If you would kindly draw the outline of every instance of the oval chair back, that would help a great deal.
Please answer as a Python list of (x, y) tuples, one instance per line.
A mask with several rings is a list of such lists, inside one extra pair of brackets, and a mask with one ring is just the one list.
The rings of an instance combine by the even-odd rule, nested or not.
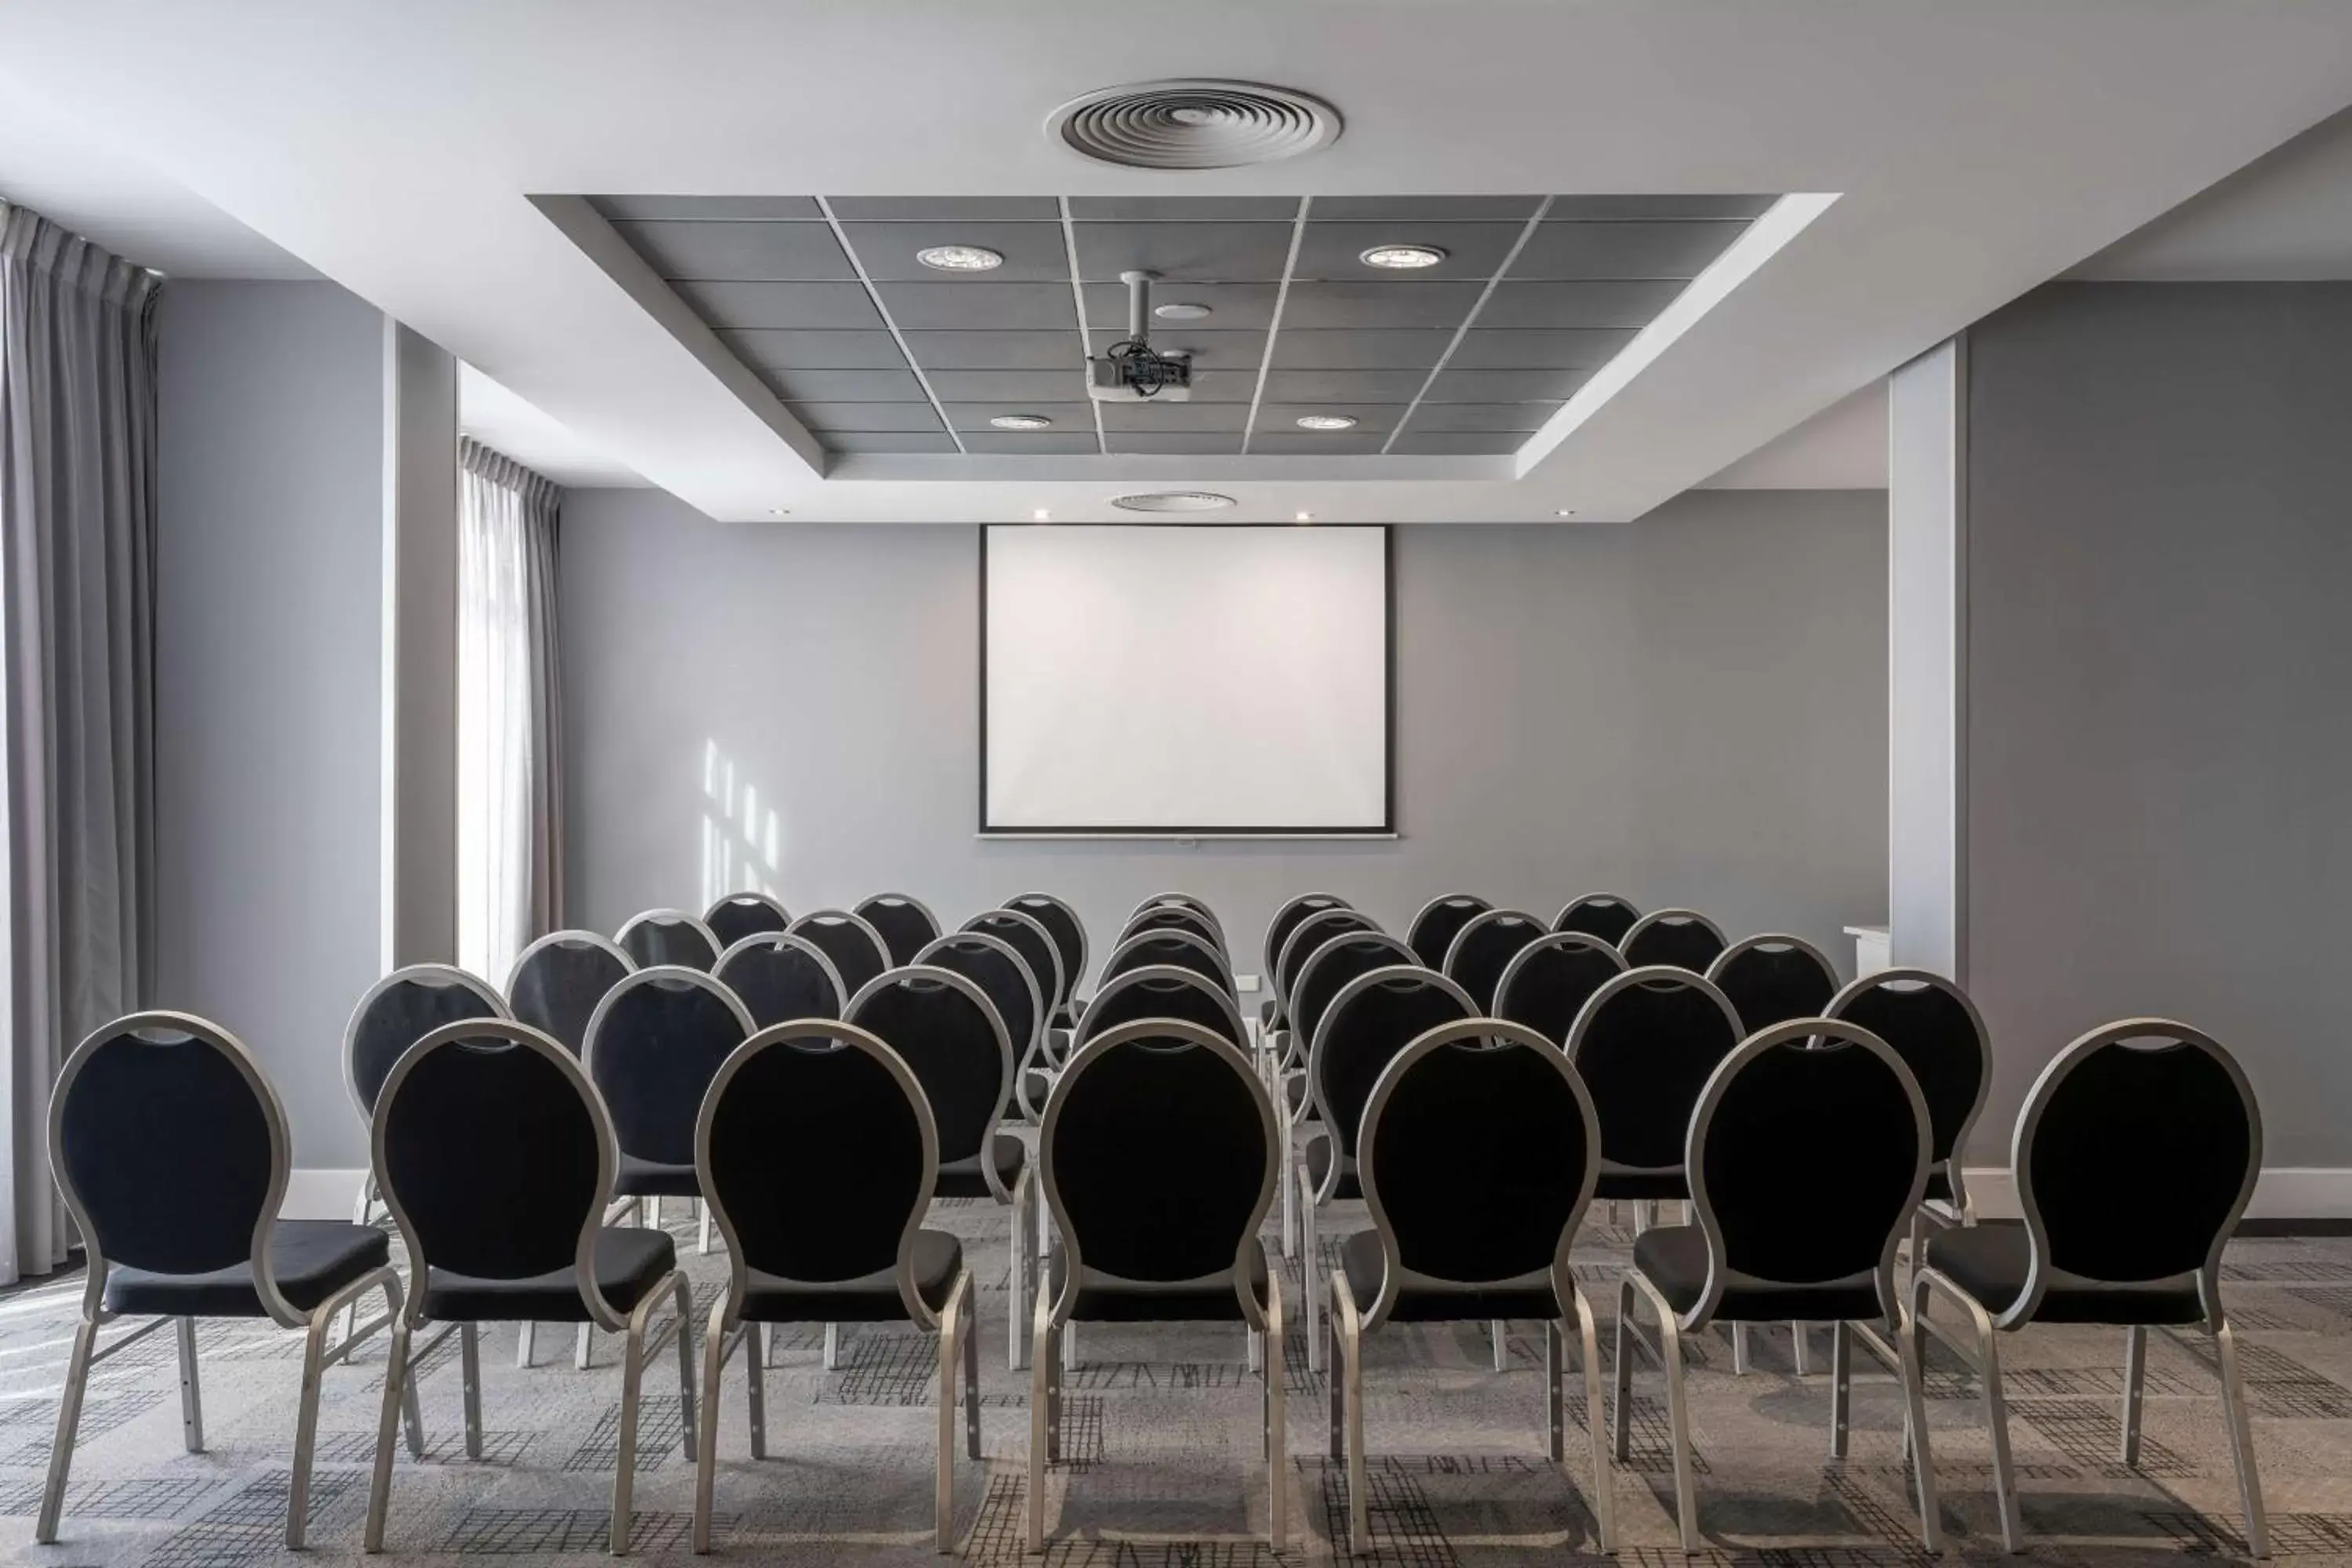
[(1596, 937), (1614, 947), (1622, 942), (1642, 913), (1631, 900), (1616, 893), (1601, 892), (1583, 895), (1564, 905), (1553, 921), (1551, 930), (1557, 932), (1574, 932)]
[(1222, 954), (1225, 952), (1223, 933), (1212, 920), (1189, 905), (1178, 904), (1156, 904), (1140, 910), (1129, 918), (1121, 932), (1121, 942), (1139, 933), (1164, 931), (1177, 931), (1198, 936)]
[(713, 971), (713, 976), (733, 993), (758, 1028), (803, 1018), (839, 1019), (847, 999), (840, 974), (824, 951), (808, 939), (778, 930), (747, 934), (726, 950)]
[(1248, 1039), (1234, 998), (1216, 983), (1192, 969), (1158, 965), (1133, 969), (1104, 984), (1090, 1001), (1073, 1035), (1073, 1049), (1111, 1028), (1150, 1018), (1171, 1018), (1202, 1028), (1241, 1046)]
[(854, 912), (866, 921), (881, 938), (892, 967), (914, 963), (917, 953), (941, 934), (941, 924), (927, 906), (908, 894), (883, 893), (867, 898), (856, 906)]
[(1500, 975), (1517, 953), (1546, 933), (1546, 929), (1537, 916), (1511, 910), (1488, 910), (1475, 916), (1456, 932), (1444, 955), (1442, 971), (1464, 987), (1482, 1014), (1492, 1014)]
[(1530, 1027), (1563, 1047), (1579, 1012), (1600, 987), (1627, 968), (1623, 956), (1604, 939), (1583, 932), (1560, 931), (1544, 935), (1514, 953), (1496, 983), (1492, 1015)]
[(1040, 1021), (1041, 1036), (1051, 1028), (1053, 1016), (1068, 1001), (1068, 989), (1059, 949), (1045, 927), (1034, 916), (1019, 910), (1004, 909), (982, 912), (967, 921), (962, 930), (993, 936), (1012, 946), (1027, 966), (1037, 989), (1043, 1010)]
[(702, 920), (719, 942), (723, 952), (751, 935), (788, 931), (792, 916), (777, 899), (762, 892), (742, 891), (720, 897), (709, 906)]
[(1105, 962), (1101, 978), (1104, 984), (1132, 969), (1162, 965), (1191, 969), (1231, 994), (1235, 990), (1232, 971), (1223, 952), (1205, 938), (1186, 931), (1164, 930), (1139, 932), (1122, 941)]
[(1317, 1033), (1332, 1002), (1351, 981), (1376, 970), (1417, 964), (1412, 949), (1399, 939), (1380, 932), (1350, 931), (1336, 935), (1319, 944), (1297, 971), (1289, 994), (1291, 1058), (1299, 1062), (1307, 1058)]
[[(1342, 987), (1325, 1012), (1310, 1047), (1308, 1092), (1342, 1158), (1332, 1163), (1333, 1173), (1344, 1173), (1358, 1154), (1358, 1139), (1365, 1110), (1383, 1071), (1416, 1039), (1433, 1030), (1476, 1016), (1476, 1008), (1460, 986), (1433, 971), (1412, 964), (1401, 963), (1360, 973)], [(1322, 1186), (1334, 1189), (1338, 1176), (1327, 1176)]]
[(678, 964), (641, 969), (614, 988), (599, 1005), (589, 1027), (583, 1060), (588, 1076), (604, 1100), (620, 1151), (626, 1161), (675, 1169), (692, 1166), (695, 1128), (701, 1102), (719, 1066), (758, 1027), (741, 1002), (724, 984), (706, 973)]
[(1310, 913), (1294, 924), (1280, 949), (1272, 971), (1278, 998), (1286, 1009), (1292, 985), (1304, 963), (1324, 943), (1339, 935), (1351, 932), (1379, 933), (1381, 929), (1371, 918), (1351, 908), (1337, 906)]
[(1616, 1172), (1673, 1173), (1681, 1172), (1692, 1113), (1712, 1074), (1744, 1037), (1736, 1011), (1718, 990), (1694, 971), (1661, 965), (1629, 970), (1604, 983), (1580, 1012), (1569, 1035), (1565, 1049), (1592, 1099), (1601, 1129), (1604, 1175)]
[(1402, 1290), (1419, 1285), (1456, 1288), (1552, 1285), (1558, 1302), (1550, 1317), (1567, 1316), (1573, 1298), (1569, 1268), (1570, 1247), (1597, 1182), (1601, 1132), (1589, 1096), (1557, 1045), (1534, 1031), (1502, 1020), (1477, 1018), (1441, 1025), (1414, 1038), (1381, 1072), (1363, 1113), (1360, 1176), (1384, 1262), (1382, 1286), (1364, 1325), (1384, 1322)]
[(1070, 904), (1051, 893), (1028, 892), (1006, 900), (1003, 908), (1027, 914), (1038, 921), (1051, 935), (1060, 954), (1062, 969), (1062, 998), (1056, 1012), (1066, 1012), (1078, 988), (1083, 984), (1087, 972), (1088, 944), (1085, 925)]
[(506, 983), (508, 1004), (511, 1016), (551, 1037), (577, 1057), (584, 1047), (587, 1024), (602, 996), (638, 966), (619, 945), (596, 931), (570, 930), (552, 932), (531, 942), (518, 957)]
[(854, 998), (859, 989), (893, 965), (890, 951), (881, 933), (861, 916), (845, 910), (827, 909), (806, 913), (794, 921), (790, 931), (816, 946), (833, 963), (845, 996)]
[(91, 1254), (85, 1303), (97, 1307), (110, 1266), (177, 1276), (205, 1274), (250, 1263), (261, 1300), (272, 1320), (291, 1327), (306, 1321), (279, 1293), (268, 1258), (271, 1230), (289, 1178), (289, 1142), (283, 1110), (247, 1047), (225, 1030), (194, 1015), (152, 1009), (131, 1014), (101, 1026), (78, 1044), (60, 1070), (47, 1114), (50, 1158), (60, 1193)]
[(619, 929), (614, 939), (640, 969), (667, 964), (709, 972), (722, 952), (724, 944), (704, 921), (687, 911), (672, 909), (647, 910), (633, 917)]
[(466, 971), (446, 964), (427, 963), (404, 966), (382, 978), (362, 995), (347, 1022), (343, 1050), (347, 1086), (363, 1122), (371, 1116), (383, 1083), (400, 1056), (418, 1040), (444, 1024), (472, 1018), (509, 1017), (507, 1003), (486, 982)]
[(923, 1091), (934, 1121), (940, 1166), (976, 1161), (991, 1186), (997, 1181), (993, 1161), (979, 1159), (990, 1147), (1011, 1092), (1015, 1061), (1007, 1026), (980, 985), (960, 973), (929, 965), (895, 968), (869, 982), (851, 1001), (846, 1020), (880, 1038), (908, 1065)]
[(1868, 1028), (1895, 1050), (1917, 1080), (1928, 1109), (1931, 1130), (1930, 1169), (1925, 1195), (1930, 1200), (1946, 1202), (1965, 1212), (1969, 1205), (1958, 1160), (1989, 1091), (1991, 1062), (1989, 1034), (1974, 1003), (1950, 980), (1923, 969), (1897, 967), (1860, 978), (1835, 994), (1824, 1015)]
[(908, 1065), (877, 1036), (851, 1026), (803, 1020), (763, 1027), (723, 1063), (702, 1106), (696, 1132), (696, 1168), (730, 1258), (729, 1321), (739, 1316), (754, 1273), (767, 1288), (782, 1282), (823, 1287), (871, 1279), (887, 1279), (909, 1319), (934, 1327), (938, 1318), (913, 1285), (912, 1251), (937, 1179), (938, 1142), (928, 1103)]
[(1139, 916), (1157, 908), (1172, 907), (1189, 910), (1204, 921), (1223, 944), (1223, 927), (1213, 909), (1204, 900), (1192, 894), (1171, 890), (1150, 895), (1139, 902), (1129, 914), (1129, 925)]
[(986, 933), (964, 931), (944, 935), (927, 946), (918, 956), (918, 963), (949, 970), (973, 981), (985, 994), (1005, 1027), (1016, 1062), (1025, 1062), (1037, 1047), (1045, 1015), (1043, 999), (1028, 966), (1008, 942)]
[(1818, 949), (1797, 936), (1776, 933), (1747, 937), (1725, 949), (1706, 968), (1705, 976), (1729, 998), (1740, 1017), (1744, 1032), (1750, 1034), (1789, 1019), (1825, 1016), (1839, 986), (1834, 967)]
[(1054, 1315), (1064, 1319), (1083, 1279), (1089, 1276), (1140, 1284), (1173, 1284), (1232, 1273), (1242, 1317), (1255, 1329), (1265, 1327), (1261, 1307), (1249, 1288), (1258, 1235), (1274, 1196), (1280, 1147), (1272, 1103), (1242, 1049), (1211, 1031), (1168, 1018), (1151, 1018), (1108, 1028), (1078, 1048), (1048, 1102), (1039, 1139), (1046, 1201), (1069, 1255)]
[(1302, 920), (1326, 910), (1349, 908), (1348, 900), (1335, 894), (1325, 892), (1310, 892), (1291, 898), (1278, 908), (1266, 928), (1261, 953), (1263, 973), (1268, 976), (1275, 975), (1283, 947), (1290, 933)]
[(2118, 1021), (2082, 1035), (2047, 1065), (2030, 1091), (2013, 1138), (2013, 1169), (2032, 1251), (2026, 1289), (1997, 1321), (2001, 1327), (2032, 1320), (2044, 1292), (2054, 1283), (2128, 1286), (2195, 1279), (2208, 1322), (2223, 1321), (2219, 1290), (2221, 1253), (2250, 1200), (2261, 1163), (2263, 1131), (2258, 1104), (2241, 1066), (2212, 1037), (2173, 1020), (2149, 1017)]
[[(1777, 1024), (1749, 1036), (1711, 1075), (1689, 1124), (1685, 1152), (1693, 1204), (1709, 1256), (1706, 1284), (1696, 1306), (1684, 1314), (1686, 1325), (1702, 1324), (1742, 1281), (1829, 1287), (1874, 1282), (1881, 1311), (1890, 1324), (1902, 1316), (1894, 1274), (1896, 1250), (1924, 1187), (1930, 1138), (1925, 1102), (1908, 1069), (1886, 1043), (1852, 1023), (1814, 1017)], [(1797, 1316), (1849, 1317), (1842, 1310)]]
[(1636, 968), (1668, 964), (1702, 975), (1727, 945), (1726, 937), (1715, 922), (1697, 911), (1685, 909), (1659, 910), (1634, 921), (1620, 946), (1628, 964)]
[(1458, 893), (1441, 896), (1423, 905), (1409, 924), (1406, 938), (1423, 967), (1441, 972), (1454, 939), (1470, 921), (1493, 907), (1488, 901), (1475, 895)]

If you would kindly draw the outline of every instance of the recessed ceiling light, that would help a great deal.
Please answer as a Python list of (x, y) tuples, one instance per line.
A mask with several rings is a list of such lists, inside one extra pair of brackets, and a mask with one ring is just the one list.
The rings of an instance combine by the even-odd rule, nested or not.
[(993, 269), (1003, 265), (1004, 258), (1000, 252), (983, 247), (956, 244), (949, 244), (926, 247), (918, 251), (916, 259), (927, 268), (948, 271), (982, 271)]
[(1394, 244), (1371, 247), (1363, 251), (1360, 258), (1366, 266), (1391, 269), (1419, 269), (1438, 266), (1449, 254), (1442, 247), (1412, 244)]
[(1195, 302), (1175, 301), (1159, 305), (1154, 308), (1154, 315), (1161, 319), (1185, 321), (1202, 319), (1212, 314), (1212, 307)]
[(1050, 511), (1045, 509), (1037, 509), (1033, 511), (1033, 521), (1045, 521), (1050, 520)]
[(1034, 414), (1009, 414), (992, 417), (989, 422), (993, 427), (1013, 431), (1034, 431), (1047, 429), (1054, 423), (1050, 417)]
[(782, 506), (770, 509), (770, 516), (781, 518), (789, 515), (789, 509)]
[(1300, 427), (1311, 431), (1325, 432), (1344, 430), (1355, 426), (1360, 421), (1354, 416), (1340, 415), (1309, 415), (1297, 417), (1296, 424)]
[(1563, 519), (1575, 517), (1576, 511), (1572, 509), (1559, 509), (1555, 511), (1556, 516)]
[(1134, 493), (1113, 498), (1111, 504), (1116, 508), (1131, 511), (1162, 513), (1178, 512), (1196, 512), (1230, 508), (1235, 504), (1232, 497), (1214, 492), (1178, 491)]
[(1312, 522), (1313, 515), (1309, 512), (1301, 510), (1295, 514), (1295, 521), (1300, 522)]

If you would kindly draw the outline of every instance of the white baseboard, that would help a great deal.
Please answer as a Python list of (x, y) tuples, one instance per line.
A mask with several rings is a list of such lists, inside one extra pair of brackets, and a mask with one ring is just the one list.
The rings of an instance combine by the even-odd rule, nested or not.
[(279, 1216), (290, 1219), (350, 1220), (362, 1183), (367, 1173), (364, 1168), (296, 1168), (291, 1171)]
[[(2352, 1217), (2352, 1167), (2265, 1167), (2261, 1173), (2246, 1216), (2254, 1219), (2337, 1219)], [(1966, 1173), (1967, 1186), (1979, 1214), (1988, 1217), (2014, 1218), (2020, 1213), (2011, 1170), (2005, 1167), (1970, 1168)]]

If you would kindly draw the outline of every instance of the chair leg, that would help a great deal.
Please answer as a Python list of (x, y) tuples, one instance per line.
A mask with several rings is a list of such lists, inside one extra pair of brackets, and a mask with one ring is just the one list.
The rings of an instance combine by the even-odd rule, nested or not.
[(60, 1401), (58, 1421), (36, 1533), (37, 1542), (48, 1545), (56, 1541), (76, 1440), (79, 1414), (100, 1325), (93, 1316), (85, 1315), (77, 1329)]
[(1045, 1468), (1049, 1442), (1049, 1379), (1055, 1362), (1049, 1303), (1042, 1289), (1033, 1310), (1030, 1404), (1031, 1429), (1028, 1447), (1025, 1505), (1025, 1548), (1030, 1554), (1043, 1554)]
[[(1852, 1330), (1847, 1322), (1839, 1320), (1832, 1325), (1832, 1415), (1831, 1458), (1842, 1460), (1848, 1457), (1850, 1440), (1851, 1369)], [(1801, 1343), (1804, 1329), (1802, 1324), (1791, 1324)]]
[(1660, 1310), (1660, 1347), (1666, 1379), (1677, 1520), (1681, 1544), (1685, 1553), (1698, 1551), (1699, 1538), (1680, 1331), (1670, 1310)]
[(535, 1323), (525, 1321), (519, 1325), (516, 1364), (519, 1369), (528, 1369), (532, 1366), (535, 1345)]
[[(314, 1452), (324, 1357), (336, 1312), (332, 1310), (314, 1315), (308, 1328), (298, 1405), (296, 1434), (289, 1477), (285, 1538), (289, 1550), (300, 1550), (304, 1545), (309, 1501), (308, 1493)], [(349, 1305), (355, 1311), (356, 1299)]]
[(1603, 1387), (1596, 1324), (1590, 1302), (1580, 1289), (1573, 1296), (1586, 1387), (1588, 1443), (1592, 1469), (1592, 1503), (1597, 1523), (1600, 1547), (1603, 1553), (1614, 1552), (1616, 1545), (1612, 1473), (1609, 1461), (1607, 1435), (1603, 1421)]
[(971, 1311), (972, 1320), (963, 1339), (964, 1400), (967, 1457), (975, 1463), (982, 1459), (982, 1452), (977, 1323), (976, 1298)]
[(824, 1371), (837, 1370), (840, 1342), (840, 1329), (837, 1323), (826, 1323), (824, 1327), (822, 1365)]
[(584, 1371), (590, 1368), (593, 1325), (583, 1321), (577, 1328), (574, 1360), (575, 1370)]
[(1339, 1357), (1331, 1372), (1335, 1384), (1335, 1410), (1344, 1406), (1344, 1420), (1339, 1436), (1345, 1458), (1350, 1553), (1360, 1557), (1370, 1552), (1361, 1355), (1361, 1326), (1351, 1294), (1341, 1289), (1337, 1270), (1332, 1279), (1333, 1333)]
[(2139, 1452), (2147, 1337), (2145, 1327), (2136, 1325), (2126, 1328), (2121, 1415), (2120, 1459), (2125, 1468), (2137, 1468)]
[(692, 1352), (691, 1331), (693, 1324), (691, 1286), (683, 1272), (675, 1273), (672, 1293), (676, 1321), (675, 1328), (680, 1379), (680, 1420), (682, 1456), (688, 1462), (696, 1461), (698, 1427), (696, 1406), (696, 1383)]
[(382, 1551), (392, 1471), (394, 1438), (404, 1397), (414, 1401), (413, 1373), (408, 1362), (413, 1330), (404, 1317), (398, 1317), (392, 1327), (363, 1537), (363, 1550), (371, 1554)]
[(1906, 1314), (1895, 1322), (1895, 1334), (1906, 1401), (1906, 1447), (1911, 1458), (1919, 1507), (1924, 1550), (1932, 1556), (1940, 1552), (1938, 1507), (1925, 1412), (1922, 1350), (1924, 1333)]
[[(1296, 1170), (1300, 1223), (1301, 1280), (1312, 1282), (1319, 1271), (1319, 1245), (1317, 1232), (1315, 1194), (1310, 1189), (1303, 1160)], [(1301, 1307), (1306, 1327), (1310, 1372), (1325, 1370), (1318, 1364), (1320, 1353), (1317, 1332), (1318, 1293), (1310, 1287), (1302, 1291), (1305, 1298)]]
[(1074, 1323), (1064, 1324), (1058, 1334), (1060, 1360), (1060, 1370), (1064, 1373), (1076, 1370), (1078, 1365), (1078, 1334)]
[(969, 1331), (962, 1315), (968, 1302), (968, 1272), (952, 1285), (937, 1329), (938, 1385), (937, 1405), (938, 1426), (935, 1461), (935, 1547), (943, 1555), (952, 1551), (953, 1465), (960, 1334)]
[(1749, 1349), (1748, 1325), (1744, 1321), (1728, 1325), (1732, 1354), (1733, 1374), (1743, 1376), (1749, 1371)]
[[(184, 1317), (177, 1321), (175, 1327), (178, 1348), (184, 1447), (188, 1453), (203, 1453), (205, 1442), (194, 1320)], [(350, 1310), (355, 1316), (358, 1306), (354, 1300)]]
[(1564, 1320), (1551, 1320), (1545, 1323), (1544, 1357), (1548, 1443), (1548, 1456), (1554, 1464), (1565, 1463), (1565, 1403), (1564, 1396), (1566, 1342)]
[(1993, 1472), (2004, 1550), (2013, 1553), (2021, 1550), (2022, 1526), (2011, 1453), (1995, 1330), (1982, 1308), (1970, 1300), (1969, 1303), (1974, 1326), (1983, 1386), (1983, 1402), (1990, 1432)]
[(1244, 1359), (1246, 1371), (1254, 1374), (1260, 1373), (1263, 1367), (1264, 1336), (1257, 1329), (1244, 1328)]
[(1330, 1370), (1327, 1379), (1328, 1432), (1328, 1458), (1337, 1463), (1345, 1459), (1342, 1432), (1346, 1408), (1339, 1331), (1341, 1276), (1335, 1269), (1327, 1288), (1332, 1293), (1326, 1316), (1325, 1365)]
[(1028, 1266), (1027, 1231), (1032, 1227), (1027, 1215), (1035, 1203), (1032, 1164), (1025, 1163), (1014, 1187), (1008, 1238), (1008, 1370), (1020, 1370), (1024, 1347), (1024, 1325), (1031, 1271)]
[(2246, 1542), (2250, 1557), (2259, 1561), (2270, 1558), (2266, 1519), (2253, 1444), (2244, 1399), (2242, 1373), (2233, 1332), (2226, 1321), (2214, 1329), (2223, 1386), (2223, 1406), (2246, 1524)]
[(1801, 1377), (1811, 1375), (1811, 1346), (1807, 1325), (1792, 1321), (1790, 1325), (1792, 1340), (1792, 1362), (1795, 1374)]
[(482, 1453), (478, 1324), (467, 1321), (459, 1327), (464, 1411), (464, 1450), (469, 1460), (480, 1460)]
[(707, 1200), (697, 1199), (694, 1204), (698, 1216), (698, 1252), (702, 1255), (709, 1255), (712, 1249), (712, 1222), (710, 1207)]
[(1290, 1175), (1295, 1164), (1295, 1151), (1292, 1131), (1281, 1093), (1276, 1089), (1276, 1116), (1281, 1124), (1279, 1131), (1279, 1161), (1284, 1178), (1281, 1183), (1280, 1247), (1285, 1258), (1295, 1257), (1297, 1219), (1296, 1202), (1296, 1184)]
[[(722, 1297), (712, 1308), (704, 1338), (699, 1442), (696, 1456), (696, 1478), (690, 1545), (695, 1554), (707, 1554), (711, 1548), (720, 1384), (729, 1331), (726, 1300)], [(743, 1342), (753, 1401), (757, 1404), (760, 1377), (756, 1331), (747, 1327), (743, 1331)], [(755, 1445), (759, 1427), (756, 1416), (753, 1425)]]
[[(765, 1424), (765, 1396), (764, 1383), (768, 1362), (763, 1352), (761, 1325), (752, 1325), (742, 1330), (748, 1384), (748, 1401), (751, 1455), (754, 1459), (764, 1459), (767, 1456)], [(717, 1417), (707, 1409), (704, 1415), (706, 1432)], [(706, 1404), (712, 1397), (706, 1394)]]
[(1633, 1369), (1633, 1319), (1635, 1293), (1630, 1276), (1621, 1282), (1619, 1310), (1614, 1331), (1613, 1363), (1615, 1400), (1613, 1409), (1613, 1447), (1615, 1461), (1622, 1465), (1630, 1460), (1630, 1416)]
[(1500, 1373), (1508, 1371), (1508, 1356), (1507, 1325), (1505, 1320), (1490, 1321), (1489, 1327), (1494, 1372)]
[(1267, 1393), (1267, 1435), (1269, 1481), (1269, 1544), (1276, 1553), (1286, 1550), (1287, 1542), (1286, 1363), (1280, 1271), (1268, 1269), (1267, 1347), (1263, 1373)]

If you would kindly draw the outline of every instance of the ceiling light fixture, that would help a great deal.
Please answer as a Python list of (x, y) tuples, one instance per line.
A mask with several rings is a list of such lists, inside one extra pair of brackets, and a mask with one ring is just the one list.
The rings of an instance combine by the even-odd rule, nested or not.
[(1012, 431), (1037, 431), (1048, 428), (1054, 424), (1050, 417), (1034, 414), (1008, 414), (991, 417), (989, 422), (993, 427)]
[(1559, 509), (1555, 511), (1556, 516), (1563, 519), (1575, 517), (1576, 513), (1573, 509)]
[(1205, 318), (1212, 314), (1212, 308), (1202, 303), (1179, 301), (1161, 304), (1154, 308), (1153, 315), (1165, 320), (1189, 321)]
[(1146, 169), (1213, 169), (1271, 163), (1317, 151), (1337, 140), (1344, 127), (1340, 114), (1328, 102), (1295, 89), (1244, 81), (1194, 79), (1127, 84), (1089, 92), (1061, 106), (1046, 121), (1047, 136), (1069, 150), (1097, 162)]
[(1200, 512), (1231, 508), (1235, 504), (1233, 497), (1216, 492), (1178, 491), (1133, 493), (1112, 498), (1111, 506), (1124, 510), (1156, 513)]
[(1437, 266), (1446, 259), (1448, 251), (1439, 247), (1412, 244), (1391, 244), (1372, 247), (1363, 251), (1359, 258), (1367, 266), (1389, 269), (1421, 269)]
[(1313, 515), (1309, 512), (1301, 510), (1295, 514), (1295, 521), (1302, 523), (1313, 521)]
[(1041, 522), (1050, 521), (1050, 512), (1045, 509), (1037, 509), (1033, 511), (1033, 521)]
[(1298, 426), (1310, 431), (1328, 432), (1345, 430), (1355, 426), (1360, 421), (1354, 416), (1340, 415), (1309, 415), (1300, 416), (1295, 421)]
[(780, 518), (789, 515), (789, 509), (782, 506), (770, 509), (770, 516)]
[(917, 252), (917, 261), (932, 269), (955, 272), (971, 272), (991, 270), (1002, 266), (1004, 258), (1002, 253), (984, 247), (957, 244), (950, 244), (925, 247)]

